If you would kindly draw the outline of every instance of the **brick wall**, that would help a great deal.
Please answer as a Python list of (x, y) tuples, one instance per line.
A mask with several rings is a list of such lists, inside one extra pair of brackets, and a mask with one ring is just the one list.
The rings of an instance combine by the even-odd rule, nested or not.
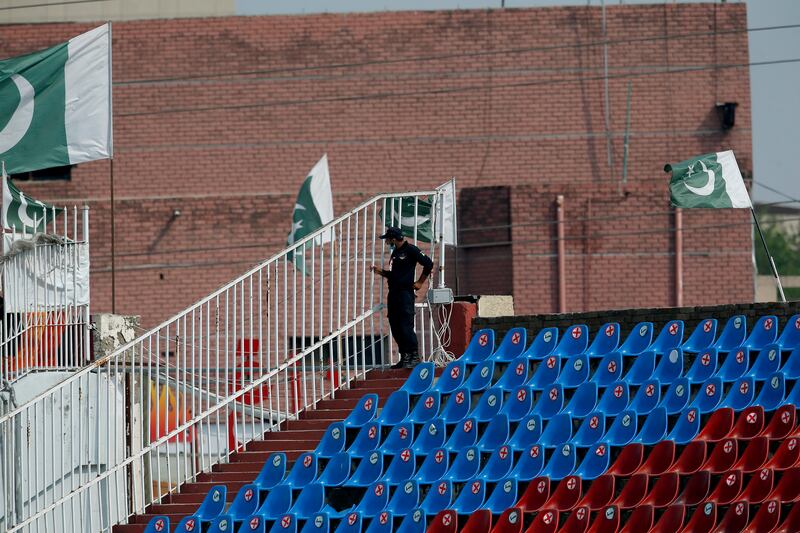
[[(143, 315), (144, 326), (166, 318), (282, 246), (294, 199), (304, 174), (324, 152), (328, 153), (337, 213), (380, 191), (428, 188), (456, 175), (460, 190), (475, 187), (510, 187), (513, 264), (507, 270), (521, 312), (556, 311), (552, 234), (553, 200), (560, 192), (568, 197), (568, 309), (672, 305), (669, 223), (664, 162), (733, 147), (746, 174), (751, 168), (750, 97), (748, 69), (695, 68), (748, 62), (747, 32), (746, 13), (744, 4), (668, 4), (645, 6), (611, 6), (607, 9), (610, 119), (608, 136), (605, 128), (603, 54), (600, 9), (584, 7), (156, 20), (115, 23), (113, 32), (117, 249), (117, 313)], [(685, 226), (719, 223), (726, 227), (686, 234), (685, 301), (691, 305), (752, 299), (749, 228), (742, 213), (686, 214)], [(22, 183), (25, 193), (47, 200), (88, 202), (92, 209), (93, 310), (110, 310), (109, 163), (95, 162), (76, 167), (70, 183)], [(89, 24), (0, 25), (0, 57), (18, 55), (62, 41), (93, 26)], [(632, 87), (628, 184), (619, 196), (627, 85)], [(738, 101), (736, 128), (721, 131), (713, 105), (720, 101)], [(631, 229), (655, 230), (651, 235), (598, 236)], [(471, 265), (478, 280), (488, 255)], [(578, 221), (606, 215), (627, 219)], [(608, 162), (607, 139), (611, 140), (612, 162)]]

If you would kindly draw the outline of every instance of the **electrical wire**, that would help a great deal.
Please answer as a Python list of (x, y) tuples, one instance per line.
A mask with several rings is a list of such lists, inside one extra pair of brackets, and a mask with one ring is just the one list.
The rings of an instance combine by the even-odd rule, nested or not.
[(56, 6), (80, 4), (91, 3), (107, 2), (111, 0), (67, 0), (56, 2), (20, 5), (0, 7), (0, 11), (4, 11), (18, 9), (35, 8)]

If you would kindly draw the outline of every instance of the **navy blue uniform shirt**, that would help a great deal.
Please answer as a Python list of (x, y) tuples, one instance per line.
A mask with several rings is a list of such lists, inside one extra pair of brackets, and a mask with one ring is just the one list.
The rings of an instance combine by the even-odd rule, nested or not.
[(403, 245), (397, 247), (392, 251), (388, 273), (388, 287), (390, 291), (395, 290), (413, 290), (413, 285), (416, 280), (415, 276), (417, 263), (423, 267), (423, 274), (425, 277), (429, 276), (433, 267), (433, 261), (417, 247), (406, 241), (405, 240)]

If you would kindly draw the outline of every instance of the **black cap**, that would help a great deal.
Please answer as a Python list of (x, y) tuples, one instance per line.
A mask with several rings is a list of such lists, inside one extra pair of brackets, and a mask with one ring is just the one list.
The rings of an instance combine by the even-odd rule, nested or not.
[(387, 227), (386, 232), (379, 237), (382, 239), (386, 239), (388, 238), (400, 240), (403, 239), (403, 234), (400, 228), (394, 227)]

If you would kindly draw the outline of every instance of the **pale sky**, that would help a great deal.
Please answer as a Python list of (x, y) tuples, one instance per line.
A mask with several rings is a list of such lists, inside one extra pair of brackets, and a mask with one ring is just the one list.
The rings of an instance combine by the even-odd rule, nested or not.
[[(800, 200), (800, 164), (793, 162), (795, 156), (800, 153), (800, 79), (800, 63), (751, 67), (752, 115), (755, 186), (752, 191), (755, 202), (770, 202), (787, 200), (785, 195)], [(236, 9), (238, 14), (270, 14), (399, 10), (459, 9), (500, 7), (501, 0), (298, 0), (291, 2), (272, 0), (236, 0)], [(800, 28), (750, 32), (750, 62), (759, 62), (780, 59), (800, 58)], [(800, 0), (729, 0), (730, 3), (746, 1), (750, 28), (800, 24)], [(601, 0), (505, 0), (506, 7), (524, 7), (570, 5), (601, 5)], [(698, 0), (607, 0), (605, 5), (653, 3), (686, 3)], [(770, 191), (759, 184), (780, 190), (784, 195)]]

